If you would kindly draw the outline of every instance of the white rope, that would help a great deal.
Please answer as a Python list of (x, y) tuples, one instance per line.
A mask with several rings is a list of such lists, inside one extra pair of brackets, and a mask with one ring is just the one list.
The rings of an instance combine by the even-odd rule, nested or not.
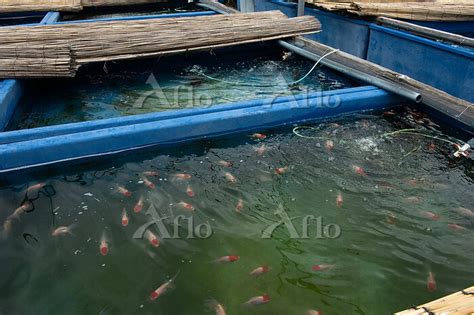
[[(248, 86), (259, 87), (269, 87), (276, 86), (278, 85), (272, 84), (249, 84), (245, 82), (232, 81), (228, 81), (216, 78), (208, 75), (200, 71), (196, 70), (191, 70), (191, 72), (193, 72), (202, 76), (206, 77), (206, 78), (211, 80), (229, 84), (234, 85)], [(314, 65), (304, 76), (297, 80), (289, 83), (286, 83), (286, 85), (294, 85), (299, 83), (308, 77), (316, 68), (323, 59), (336, 52), (340, 51), (339, 49), (335, 49), (331, 51), (320, 57)]]

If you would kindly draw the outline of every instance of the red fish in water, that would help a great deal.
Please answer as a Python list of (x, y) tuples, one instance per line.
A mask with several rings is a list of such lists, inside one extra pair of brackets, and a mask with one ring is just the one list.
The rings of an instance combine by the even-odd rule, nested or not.
[(160, 241), (156, 235), (150, 231), (147, 231), (146, 230), (145, 235), (151, 245), (155, 247), (159, 247), (160, 243)]
[(129, 218), (125, 208), (124, 208), (122, 212), (121, 222), (122, 226), (126, 227), (127, 226), (129, 222)]
[(270, 297), (268, 294), (264, 294), (261, 296), (257, 296), (250, 299), (246, 302), (243, 304), (248, 305), (259, 305), (267, 303), (270, 301)]
[(440, 216), (439, 215), (429, 211), (425, 211), (424, 213), (423, 211), (423, 214), (425, 217), (435, 221), (440, 219)]
[(256, 152), (258, 156), (263, 156), (267, 150), (267, 147), (263, 144), (254, 150), (256, 151)]
[(189, 210), (194, 211), (195, 209), (193, 205), (189, 203), (182, 201), (178, 203), (179, 206), (187, 210)]
[(431, 143), (427, 146), (429, 151), (431, 152), (435, 152), (437, 147), (436, 146), (434, 143)]
[(209, 309), (214, 311), (216, 315), (226, 315), (226, 313), (224, 307), (219, 303), (215, 300), (212, 299), (208, 301), (207, 300), (206, 304)]
[(339, 192), (336, 199), (336, 203), (337, 207), (341, 208), (343, 205), (343, 197), (341, 192)]
[(448, 226), (451, 230), (456, 231), (464, 230), (465, 228), (462, 226), (458, 224), (454, 223), (450, 223), (449, 225), (448, 223)]
[(313, 265), (312, 268), (313, 271), (324, 271), (329, 270), (335, 267), (333, 266), (335, 265), (328, 265), (323, 264), (319, 265)]
[(236, 177), (230, 173), (228, 172), (227, 171), (224, 175), (227, 181), (231, 183), (236, 183), (237, 181)]
[(27, 188), (26, 192), (28, 193), (32, 193), (37, 191), (41, 189), (47, 185), (44, 183), (39, 183), (37, 184), (36, 184)]
[(183, 173), (178, 173), (180, 174), (175, 174), (174, 177), (175, 179), (180, 180), (188, 180), (192, 178), (193, 177), (189, 174)]
[(268, 136), (262, 133), (255, 133), (251, 135), (251, 138), (260, 140), (268, 138), (266, 137)]
[(437, 284), (435, 280), (434, 274), (431, 272), (429, 272), (427, 280), (427, 289), (429, 292), (433, 292), (437, 290)]
[(287, 166), (284, 167), (276, 168), (275, 171), (276, 174), (281, 175), (285, 173), (287, 173), (285, 172), (289, 169), (288, 168)]
[(327, 140), (325, 144), (325, 148), (329, 151), (332, 151), (334, 147), (334, 142), (331, 140)]
[(232, 162), (227, 161), (223, 160), (221, 160), (217, 162), (217, 164), (223, 167), (225, 167), (229, 168), (233, 166)]
[(457, 212), (462, 215), (469, 218), (474, 218), (474, 211), (471, 210), (463, 207), (459, 207), (455, 209), (456, 211)]
[(20, 215), (26, 212), (26, 211), (32, 207), (32, 204), (28, 201), (25, 202), (25, 203), (16, 209), (14, 211), (8, 218), (9, 219), (16, 219), (20, 221)]
[(251, 276), (259, 276), (264, 274), (270, 271), (270, 268), (268, 266), (264, 265), (256, 268), (248, 274)]
[(363, 176), (367, 176), (367, 174), (363, 168), (359, 166), (355, 165), (352, 166), (352, 167), (355, 173), (360, 175)]
[(117, 189), (117, 191), (121, 194), (126, 197), (129, 197), (133, 194), (130, 191), (125, 188), (121, 186), (118, 186)]
[(72, 230), (75, 226), (75, 224), (73, 224), (69, 226), (61, 226), (57, 228), (52, 232), (52, 236), (58, 236), (73, 235)]
[(145, 176), (154, 177), (158, 177), (159, 175), (160, 174), (156, 171), (146, 171), (142, 173)]
[(140, 198), (134, 207), (134, 212), (137, 213), (141, 212), (144, 206), (144, 202), (143, 197), (140, 197)]
[(241, 212), (241, 211), (244, 207), (244, 201), (241, 199), (239, 199), (237, 204), (235, 208), (236, 213), (237, 212)]
[(195, 195), (195, 194), (191, 186), (188, 186), (186, 190), (187, 195), (190, 197), (194, 197)]
[(240, 256), (232, 255), (228, 255), (230, 256), (223, 256), (219, 258), (218, 258), (213, 262), (220, 263), (229, 263), (238, 261), (240, 258)]
[(105, 233), (103, 233), (101, 238), (99, 247), (101, 255), (104, 256), (106, 256), (108, 254), (109, 248), (107, 238), (106, 239)]
[(156, 187), (156, 185), (152, 182), (146, 178), (142, 178), (143, 183), (149, 188), (151, 189), (155, 189)]
[(165, 293), (171, 288), (173, 283), (177, 277), (179, 273), (179, 271), (174, 277), (167, 281), (155, 290), (150, 294), (150, 298), (152, 301), (157, 299), (159, 297)]
[(304, 314), (307, 315), (322, 315), (324, 314), (320, 311), (314, 310), (309, 310)]

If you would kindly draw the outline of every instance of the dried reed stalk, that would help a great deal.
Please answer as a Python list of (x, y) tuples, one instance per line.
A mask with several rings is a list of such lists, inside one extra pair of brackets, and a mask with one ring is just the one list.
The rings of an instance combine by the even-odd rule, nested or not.
[[(65, 67), (57, 67), (56, 60), (64, 60), (65, 48), (69, 49), (70, 66), (75, 70), (80, 66), (86, 63), (146, 57), (194, 50), (209, 49), (238, 44), (284, 38), (315, 32), (320, 29), (320, 23), (313, 17), (307, 16), (290, 19), (278, 11), (267, 11), (267, 12), (230, 15), (219, 15), (185, 18), (152, 19), (127, 21), (93, 22), (70, 24), (28, 26), (19, 26), (0, 29), (0, 42), (4, 44), (0, 48), (0, 71), (2, 71), (3, 60), (14, 60), (18, 66), (8, 73), (16, 77), (29, 75), (21, 59), (37, 58), (46, 69), (45, 76), (50, 76), (52, 69), (57, 69), (56, 75), (72, 76), (75, 72)], [(47, 66), (50, 62), (52, 67)]]

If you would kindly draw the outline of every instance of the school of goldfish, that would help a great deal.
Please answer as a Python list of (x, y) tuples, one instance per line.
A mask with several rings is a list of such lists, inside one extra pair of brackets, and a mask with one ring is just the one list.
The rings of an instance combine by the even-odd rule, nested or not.
[[(20, 221), (22, 216), (30, 210), (32, 206), (29, 201), (25, 201), (7, 217), (3, 224), (3, 233), (5, 238), (16, 221)], [(133, 214), (139, 214), (143, 211), (145, 204), (144, 196), (139, 196), (130, 212), (124, 207), (117, 216), (118, 221), (125, 229), (133, 218)], [(151, 291), (149, 298), (153, 302), (160, 298), (174, 287), (179, 275), (179, 270), (175, 275)], [(221, 160), (215, 163), (223, 169), (221, 174), (229, 185), (240, 183), (238, 178), (232, 174), (233, 162)], [(185, 193), (191, 200), (196, 194), (190, 182), (192, 175), (187, 173), (178, 173), (171, 176), (172, 180), (186, 183)], [(158, 188), (153, 179), (161, 176), (155, 171), (147, 171), (140, 174), (139, 182), (152, 191)], [(59, 238), (66, 237), (74, 237), (74, 231), (79, 228), (76, 223), (66, 226), (60, 226), (51, 231), (51, 236)], [(243, 305), (250, 307), (270, 303), (272, 299), (267, 293), (250, 297), (247, 301), (242, 301)], [(105, 230), (100, 236), (98, 250), (100, 255), (105, 256), (109, 254), (111, 242)], [(209, 310), (218, 315), (226, 315), (225, 306), (213, 298), (205, 302)], [(249, 277), (263, 277), (273, 269), (268, 265), (256, 266), (256, 267), (248, 272)], [(161, 241), (158, 235), (147, 229), (144, 234), (144, 239), (148, 241), (149, 245), (156, 248), (160, 247)], [(236, 255), (225, 255), (214, 259), (213, 263), (217, 264), (238, 263), (240, 256)], [(426, 281), (426, 291), (433, 292), (438, 290), (434, 272), (428, 271)], [(353, 175), (367, 180), (371, 177), (360, 165), (351, 165), (347, 168), (353, 171)], [(311, 268), (311, 272), (327, 272), (338, 267), (334, 264), (314, 264)], [(117, 185), (114, 192), (132, 200), (136, 196), (124, 186)], [(197, 210), (192, 203), (183, 200), (176, 203), (176, 206), (186, 211), (193, 212)], [(459, 207), (453, 210), (469, 219), (474, 219), (474, 211), (463, 207)], [(345, 209), (343, 191), (337, 191), (335, 195), (335, 207)], [(442, 219), (440, 215), (431, 211), (422, 211), (419, 216), (434, 221)], [(275, 176), (283, 176), (293, 168), (285, 164), (274, 168)], [(45, 187), (47, 183), (39, 183), (26, 188), (26, 195), (36, 193)], [(256, 156), (263, 157), (270, 148), (261, 142), (255, 149)], [(247, 206), (243, 198), (237, 198), (234, 211), (238, 213), (244, 211)], [(324, 146), (330, 155), (338, 147), (333, 140), (327, 140)], [(386, 212), (386, 223), (394, 226), (397, 222), (397, 216), (391, 212)], [(420, 204), (424, 200), (417, 196), (408, 196), (405, 201), (409, 203)], [(256, 133), (249, 136), (256, 141), (261, 141), (267, 139), (267, 135), (262, 133)], [(456, 223), (447, 223), (448, 228), (454, 231), (461, 231), (466, 228)], [(415, 179), (407, 180), (407, 185), (414, 186), (420, 185), (421, 180)], [(310, 315), (323, 315), (320, 310), (309, 309), (305, 314)], [(377, 186), (393, 190), (392, 184), (379, 182)]]

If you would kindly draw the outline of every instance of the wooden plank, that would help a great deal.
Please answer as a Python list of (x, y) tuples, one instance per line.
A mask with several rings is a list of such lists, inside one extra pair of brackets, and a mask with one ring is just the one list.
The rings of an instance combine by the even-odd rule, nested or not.
[(407, 31), (411, 33), (432, 39), (441, 40), (460, 45), (465, 46), (474, 47), (474, 39), (459, 35), (421, 26), (415, 24), (397, 20), (385, 17), (378, 17), (376, 21), (380, 24)]
[[(449, 116), (463, 124), (474, 131), (474, 104), (458, 98), (438, 89), (413, 79), (407, 76), (362, 59), (341, 51), (338, 51), (326, 57), (329, 60), (342, 65), (368, 74), (369, 75), (381, 78), (398, 85), (403, 88), (417, 92), (422, 95), (422, 103), (444, 114)], [(286, 41), (291, 44), (305, 49), (319, 56), (323, 56), (329, 52), (334, 50), (334, 48), (300, 37)]]

